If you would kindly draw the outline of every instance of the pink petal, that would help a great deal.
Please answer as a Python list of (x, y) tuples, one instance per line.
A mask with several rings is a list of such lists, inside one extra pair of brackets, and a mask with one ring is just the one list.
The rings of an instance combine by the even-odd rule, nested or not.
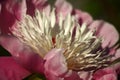
[(92, 16), (87, 13), (76, 9), (72, 12), (72, 13), (81, 25), (83, 23), (89, 24), (93, 21), (92, 17), (90, 17)]
[[(118, 72), (116, 73), (120, 74), (120, 62), (116, 63), (114, 66), (113, 64), (113, 68)], [(113, 56), (113, 60), (120, 58), (120, 47), (116, 52), (114, 58)]]
[(2, 5), (0, 3), (0, 12), (1, 14)]
[(79, 74), (80, 78), (82, 78), (82, 80), (91, 80), (92, 79), (92, 75), (91, 72), (80, 71)]
[(96, 30), (97, 37), (98, 36), (99, 36), (103, 38), (104, 39), (102, 45), (103, 48), (108, 46), (109, 47), (113, 46), (117, 41), (118, 41), (119, 37), (118, 33), (114, 26), (106, 22), (98, 20), (94, 21), (89, 27), (91, 28), (89, 29)]
[(57, 77), (61, 76), (67, 72), (67, 67), (64, 56), (63, 55), (63, 50), (61, 49), (53, 49), (49, 52), (48, 52), (44, 58), (46, 60), (45, 63), (45, 73), (49, 80), (52, 76), (52, 75), (55, 76), (59, 76)]
[(72, 11), (72, 7), (70, 3), (69, 3), (65, 0), (58, 0), (55, 2), (56, 12), (59, 13), (57, 14), (62, 13), (64, 17), (68, 14), (70, 13), (70, 15)]
[(65, 80), (83, 80), (82, 77), (81, 79), (77, 72), (74, 72), (74, 70), (70, 76), (65, 78)]
[(32, 51), (31, 50), (31, 49), (23, 44), (16, 38), (12, 36), (7, 36), (3, 35), (5, 36), (0, 36), (0, 45), (1, 45), (12, 54), (15, 59), (26, 68), (32, 72), (33, 71), (34, 72), (43, 73), (44, 69), (43, 68), (43, 59), (37, 54)]
[(41, 10), (40, 11), (45, 9), (47, 13), (47, 10), (49, 12), (50, 11), (50, 7), (47, 2), (47, 0), (28, 0), (26, 1), (27, 3), (27, 13), (31, 15), (32, 16), (33, 16), (35, 12), (35, 9)]
[(29, 73), (31, 72), (29, 72), (21, 66), (15, 62), (15, 60), (11, 57), (0, 57), (0, 80), (21, 80), (31, 74)]
[(101, 69), (95, 72), (93, 76), (93, 79), (96, 80), (117, 80), (117, 76), (115, 71), (113, 70), (115, 69), (109, 68), (104, 68), (106, 69)]
[(22, 18), (25, 13), (26, 15), (26, 8), (27, 10), (26, 5), (26, 1), (24, 0), (18, 1), (14, 0), (10, 1), (12, 0), (7, 0), (6, 5), (6, 9), (12, 14), (19, 20)]
[(114, 57), (116, 58), (114, 59), (120, 58), (120, 48), (118, 49), (117, 49)]
[(104, 76), (99, 79), (96, 80), (117, 80), (116, 76), (113, 74), (109, 74), (105, 76)]
[(25, 0), (20, 0), (22, 1), (16, 0), (5, 0), (0, 3), (1, 7), (0, 16), (0, 28), (2, 33), (9, 33), (10, 31), (9, 32), (9, 27), (13, 26), (16, 21), (16, 20), (20, 20), (22, 17), (26, 12), (26, 5)]

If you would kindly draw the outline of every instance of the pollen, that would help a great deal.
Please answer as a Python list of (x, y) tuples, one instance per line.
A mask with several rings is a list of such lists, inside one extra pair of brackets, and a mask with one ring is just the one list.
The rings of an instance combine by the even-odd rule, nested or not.
[[(37, 53), (42, 57), (44, 57), (48, 52), (54, 48), (56, 48), (60, 49), (60, 48), (64, 49), (64, 50), (63, 54), (66, 59), (68, 69), (78, 71), (90, 71), (98, 69), (104, 67), (108, 66), (110, 61), (110, 56), (106, 55), (107, 53), (107, 51), (106, 50), (101, 48), (102, 38), (95, 36), (95, 31), (90, 30), (87, 26), (85, 22), (81, 25), (80, 26), (76, 19), (72, 15), (68, 14), (64, 19), (61, 13), (59, 16), (57, 16), (55, 13), (55, 9), (53, 9), (47, 16), (44, 11), (42, 12), (41, 12), (37, 10), (36, 9), (35, 14), (32, 18), (30, 15), (25, 15), (23, 20), (19, 22), (17, 27), (12, 28), (12, 32), (14, 36), (15, 36), (22, 42), (30, 47), (33, 51)], [(57, 20), (56, 17), (57, 17), (59, 18)]]

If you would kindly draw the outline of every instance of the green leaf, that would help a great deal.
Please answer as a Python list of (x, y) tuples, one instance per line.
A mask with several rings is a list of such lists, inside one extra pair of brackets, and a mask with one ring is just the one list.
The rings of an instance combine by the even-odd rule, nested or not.
[(11, 56), (11, 54), (5, 49), (0, 45), (0, 56)]
[(30, 75), (24, 79), (22, 80), (46, 80), (45, 76), (41, 74), (39, 74), (35, 73)]

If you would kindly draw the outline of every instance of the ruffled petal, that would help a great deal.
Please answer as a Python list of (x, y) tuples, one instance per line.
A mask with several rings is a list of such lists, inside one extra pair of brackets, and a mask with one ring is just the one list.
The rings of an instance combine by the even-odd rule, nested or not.
[(0, 80), (21, 80), (31, 74), (31, 73), (21, 66), (15, 62), (15, 60), (11, 57), (0, 57)]
[(51, 77), (54, 76), (58, 76), (56, 77), (63, 76), (67, 71), (67, 66), (65, 60), (65, 59), (62, 53), (63, 53), (63, 50), (61, 49), (53, 49), (49, 52), (48, 52), (44, 58), (45, 60), (45, 73), (48, 79), (52, 80)]
[(9, 51), (16, 60), (26, 68), (32, 72), (33, 71), (34, 72), (43, 73), (44, 70), (43, 65), (43, 59), (37, 54), (32, 51), (31, 50), (31, 49), (23, 44), (16, 38), (12, 36), (10, 36), (6, 35), (8, 36), (3, 35), (5, 36), (0, 36), (0, 45), (2, 45), (5, 49)]
[(50, 7), (47, 2), (47, 0), (28, 0), (26, 1), (27, 3), (27, 13), (31, 15), (32, 17), (35, 13), (35, 9), (37, 9), (41, 11), (41, 10), (45, 10), (47, 14), (47, 11), (49, 14), (50, 10)]
[(118, 33), (114, 26), (106, 22), (98, 20), (94, 21), (89, 27), (90, 29), (95, 30), (96, 30), (96, 35), (102, 37), (103, 39), (102, 47), (104, 48), (108, 46), (109, 47), (113, 46), (117, 41), (118, 41), (119, 37)]
[(26, 1), (24, 0), (5, 0), (0, 2), (1, 7), (0, 16), (0, 29), (2, 33), (7, 34), (5, 33), (10, 33), (9, 28), (13, 26), (16, 21), (16, 20), (20, 20), (22, 17), (26, 12)]
[(101, 70), (96, 71), (93, 75), (93, 79), (96, 80), (117, 80), (117, 76), (115, 71), (113, 70), (115, 69), (108, 67), (110, 68), (99, 69)]
[(89, 16), (91, 15), (87, 13), (76, 9), (74, 11), (73, 9), (72, 16), (73, 14), (78, 21), (81, 26), (83, 22), (84, 23), (85, 23), (89, 25), (93, 20), (91, 16)]
[(62, 13), (62, 14), (64, 17), (68, 14), (71, 14), (72, 12), (72, 7), (70, 3), (69, 3), (65, 0), (56, 0), (55, 5), (57, 14)]

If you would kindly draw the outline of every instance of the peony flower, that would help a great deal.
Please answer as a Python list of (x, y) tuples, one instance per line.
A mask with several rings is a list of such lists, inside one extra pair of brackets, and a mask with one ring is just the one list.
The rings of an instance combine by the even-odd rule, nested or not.
[(101, 20), (93, 20), (91, 16), (88, 13), (72, 8), (71, 4), (64, 0), (57, 0), (53, 9), (50, 6), (46, 0), (14, 0), (10, 1), (6, 0), (1, 2), (0, 6), (1, 10), (0, 15), (0, 26), (1, 32), (0, 39), (0, 43), (4, 48), (10, 52), (12, 56), (8, 57), (0, 57), (0, 79), (5, 80), (19, 80), (23, 79), (32, 73), (36, 73), (41, 74), (45, 76), (47, 80), (117, 80), (117, 75), (119, 72), (115, 71), (119, 69), (119, 62), (118, 65), (112, 65), (117, 59), (118, 61), (120, 57), (115, 55), (119, 55), (119, 48), (118, 51), (115, 45), (119, 38), (119, 36), (116, 30), (113, 25)]

